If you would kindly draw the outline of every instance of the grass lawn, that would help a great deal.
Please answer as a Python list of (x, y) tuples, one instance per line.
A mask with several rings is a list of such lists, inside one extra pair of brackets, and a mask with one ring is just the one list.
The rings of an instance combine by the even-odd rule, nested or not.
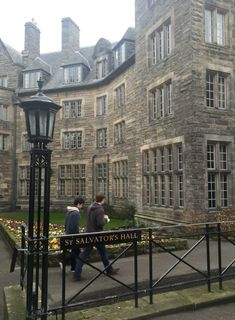
[[(1, 217), (7, 219), (19, 221), (23, 221), (27, 222), (28, 218), (28, 213), (22, 212), (19, 212), (15, 213), (8, 213), (7, 215), (1, 214)], [(120, 219), (109, 217), (110, 218), (110, 222), (109, 223), (105, 225), (104, 229), (108, 230), (109, 229), (117, 228), (125, 226), (127, 226), (129, 221)], [(64, 225), (65, 215), (65, 213), (57, 212), (51, 212), (50, 215), (50, 223)], [(80, 227), (85, 227), (86, 223), (86, 220), (85, 213), (81, 213), (80, 223)]]

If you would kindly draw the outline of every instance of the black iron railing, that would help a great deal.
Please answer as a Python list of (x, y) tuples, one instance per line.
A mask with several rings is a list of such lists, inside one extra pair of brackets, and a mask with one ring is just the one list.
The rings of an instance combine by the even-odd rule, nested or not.
[[(227, 242), (235, 249), (235, 227), (233, 222), (223, 222), (219, 223), (193, 224), (195, 225), (182, 224), (171, 226), (164, 226), (152, 228), (147, 228), (129, 229), (86, 234), (70, 235), (64, 235), (56, 237), (60, 243), (60, 250), (63, 268), (61, 274), (61, 300), (52, 306), (49, 306), (46, 314), (37, 309), (32, 316), (32, 319), (43, 318), (52, 313), (56, 314), (60, 313), (63, 320), (65, 319), (67, 312), (77, 308), (80, 309), (91, 304), (99, 304), (113, 300), (125, 299), (133, 297), (134, 301), (134, 306), (138, 308), (138, 299), (142, 294), (149, 295), (149, 303), (153, 304), (153, 294), (163, 290), (172, 290), (177, 288), (205, 283), (209, 292), (211, 289), (211, 283), (217, 281), (221, 290), (223, 287), (223, 280), (229, 277), (235, 277), (235, 273), (232, 267), (235, 261), (235, 250), (230, 250), (227, 254), (228, 261), (223, 261), (223, 254), (224, 246)], [(109, 267), (103, 268), (98, 268), (94, 263), (84, 261), (84, 263), (95, 271), (96, 275), (82, 286), (81, 282), (77, 291), (67, 298), (66, 293), (66, 289), (69, 284), (66, 275), (66, 252), (75, 240), (80, 247), (83, 247), (89, 243), (104, 243), (108, 245), (115, 243), (127, 243), (126, 247), (122, 249), (110, 263), (110, 265), (118, 264), (128, 251), (132, 251), (133, 267), (132, 283), (126, 283), (116, 276), (107, 275), (105, 271)], [(28, 236), (24, 226), (22, 226), (22, 236), (21, 247), (19, 250), (21, 258), (21, 273), (20, 282), (23, 289), (24, 278), (27, 273), (26, 266), (26, 262), (29, 255), (33, 255), (34, 259), (40, 258), (44, 253), (44, 242), (51, 240), (43, 238), (39, 239), (36, 236), (33, 241)], [(105, 291), (103, 297), (95, 298), (83, 297), (82, 293), (84, 293), (101, 275), (105, 275), (114, 281), (117, 285), (112, 287), (112, 294), (106, 294)], [(138, 248), (144, 244), (148, 248), (147, 253), (148, 257), (145, 268), (148, 269), (148, 275), (146, 280), (139, 276), (140, 259)], [(169, 240), (174, 242), (181, 238), (187, 239), (188, 245), (187, 249), (178, 251), (169, 244)], [(169, 266), (164, 265), (163, 255), (169, 257), (169, 261), (174, 260)], [(180, 274), (174, 273), (180, 265), (183, 271)], [(12, 272), (14, 269), (14, 264), (16, 260), (15, 254), (11, 268)], [(33, 308), (37, 308), (37, 303), (32, 300)], [(185, 275), (183, 268), (191, 270)], [(54, 253), (52, 249), (48, 251), (49, 256)], [(211, 251), (212, 244), (214, 252), (212, 257)], [(31, 240), (31, 246), (26, 244)], [(27, 251), (30, 246), (31, 248), (30, 252)], [(196, 251), (200, 249), (200, 254)]]

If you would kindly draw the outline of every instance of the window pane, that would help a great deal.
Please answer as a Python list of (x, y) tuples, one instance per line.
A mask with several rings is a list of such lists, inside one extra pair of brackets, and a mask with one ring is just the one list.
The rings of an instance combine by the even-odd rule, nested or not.
[(166, 85), (167, 97), (167, 112), (168, 114), (172, 114), (172, 85), (173, 84), (169, 83)]
[(157, 90), (154, 90), (156, 91), (150, 93), (150, 108), (151, 120), (156, 120), (157, 118)]
[(208, 174), (208, 207), (211, 208), (216, 208), (216, 181), (215, 174)]
[(208, 144), (207, 147), (207, 168), (210, 169), (215, 169), (215, 145), (211, 144)]
[(210, 10), (206, 10), (205, 13), (205, 41), (211, 43), (212, 41), (212, 12)]
[(163, 29), (162, 29), (159, 34), (159, 49), (160, 59), (163, 59), (164, 57), (164, 33)]
[(157, 60), (157, 36), (155, 31), (154, 33), (151, 37), (150, 39), (151, 43), (150, 46), (151, 44), (152, 60), (152, 64), (156, 64)]
[(221, 144), (220, 145), (220, 169), (225, 170), (227, 169), (227, 145)]
[(218, 13), (217, 14), (217, 44), (222, 45), (224, 45), (225, 41), (223, 40), (225, 40), (224, 29), (224, 14)]
[(172, 37), (171, 34), (171, 24), (169, 24), (166, 26), (167, 42), (167, 54), (170, 54), (171, 52), (171, 40), (172, 42), (171, 37)]
[(208, 73), (207, 72), (206, 81), (206, 106), (209, 107), (214, 107), (214, 76), (212, 74)]
[(221, 192), (220, 190), (221, 196), (221, 207), (223, 208), (228, 207), (228, 175), (226, 174), (221, 174), (220, 179), (220, 188)]
[(226, 80), (224, 76), (220, 75), (219, 74), (218, 84), (219, 100), (219, 108), (222, 109), (226, 109)]

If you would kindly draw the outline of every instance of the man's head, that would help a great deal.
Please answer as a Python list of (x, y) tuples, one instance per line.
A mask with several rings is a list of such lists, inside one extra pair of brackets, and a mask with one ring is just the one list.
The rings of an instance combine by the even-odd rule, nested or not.
[(102, 192), (98, 192), (100, 193), (97, 193), (96, 198), (96, 202), (100, 203), (104, 203), (104, 199), (105, 197), (103, 193)]
[(75, 198), (74, 201), (74, 206), (80, 208), (82, 207), (85, 202), (83, 198), (79, 196)]

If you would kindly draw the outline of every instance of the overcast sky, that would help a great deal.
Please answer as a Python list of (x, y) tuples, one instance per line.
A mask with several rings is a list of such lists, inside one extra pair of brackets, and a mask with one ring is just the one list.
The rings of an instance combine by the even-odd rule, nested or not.
[(65, 17), (71, 17), (75, 23), (80, 27), (80, 47), (95, 45), (98, 40), (103, 37), (113, 42), (121, 39), (128, 27), (135, 27), (134, 14), (134, 0), (43, 0), (38, 1), (32, 0), (7, 0), (2, 3), (0, 14), (0, 38), (9, 45), (21, 52), (24, 48), (24, 23), (34, 20), (41, 32), (41, 53), (57, 51), (61, 51), (61, 20)]

